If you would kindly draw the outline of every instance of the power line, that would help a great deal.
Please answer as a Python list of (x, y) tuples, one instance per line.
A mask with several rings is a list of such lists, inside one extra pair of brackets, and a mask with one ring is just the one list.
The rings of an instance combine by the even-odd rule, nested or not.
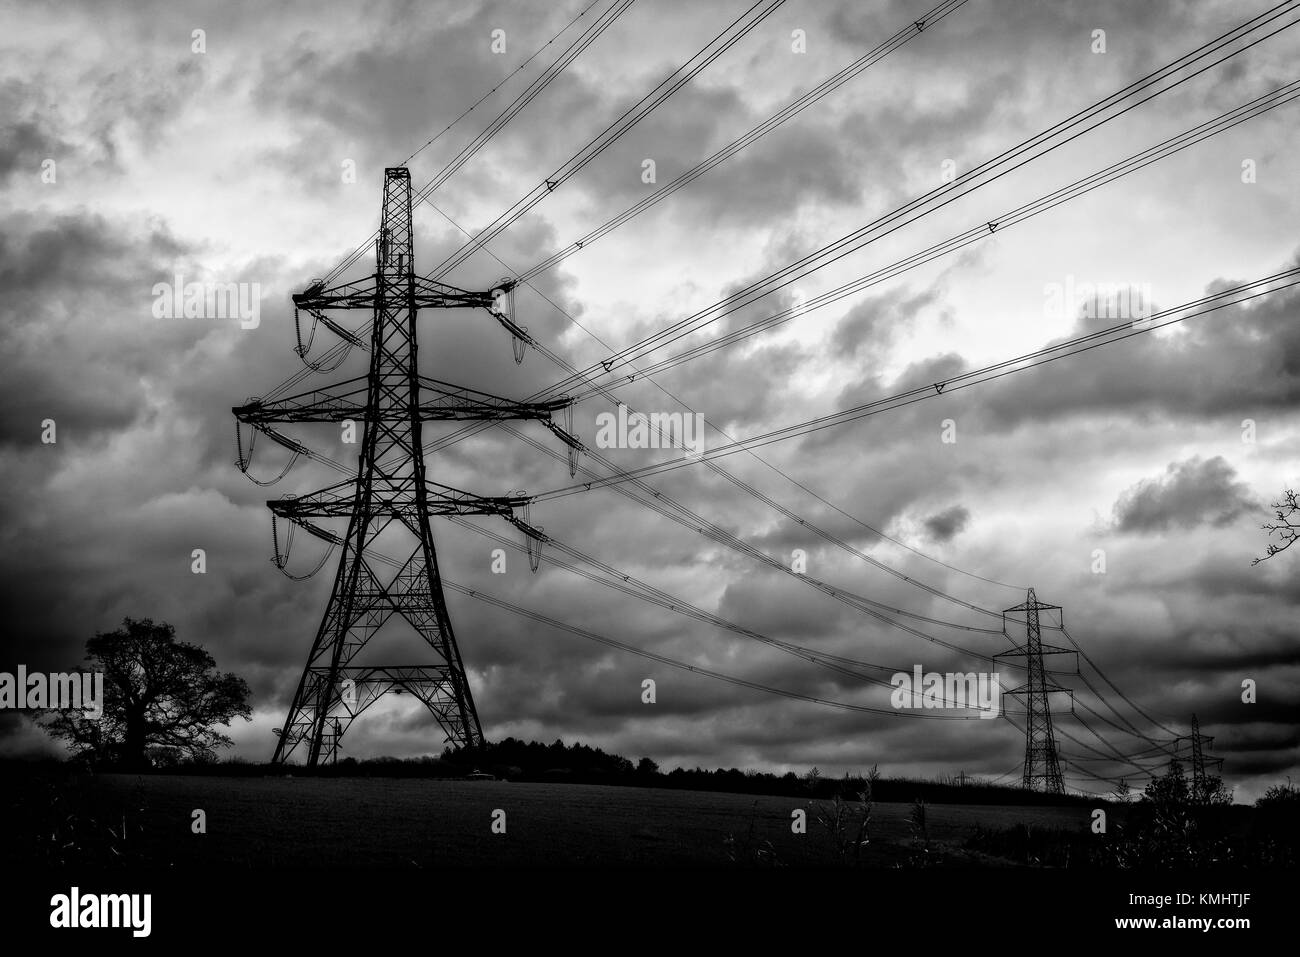
[(443, 579), (444, 586), (476, 599), (529, 619), (626, 652), (700, 675), (771, 694), (842, 710), (941, 720), (970, 721), (988, 720), (979, 716), (940, 715), (917, 710), (884, 709), (825, 699), (777, 688), (708, 669), (629, 645), (596, 633), (523, 608), (480, 591)]
[[(441, 583), (444, 587), (531, 620), (619, 650), (689, 672), (753, 690), (827, 707), (861, 713), (871, 713), (937, 720), (962, 721), (988, 720), (979, 716), (933, 714), (923, 711), (890, 708), (886, 709), (827, 699), (779, 688), (692, 664), (625, 643), (596, 632), (573, 625), (442, 577)], [(373, 550), (367, 551), (367, 557), (400, 569), (408, 564)], [(338, 535), (299, 520), (312, 534), (327, 541), (338, 541)]]
[[(631, 6), (634, 0), (613, 0), (609, 6), (536, 78), (522, 91), (481, 131), (423, 187), (416, 194), (416, 201), (425, 198), (442, 185), (463, 166), (498, 133), (539, 95)], [(377, 230), (351, 254), (324, 277), (326, 283), (339, 275), (359, 258), (379, 235)], [(535, 52), (527, 61), (510, 74), (511, 77), (566, 31), (592, 7), (588, 6), (573, 20)], [(504, 84), (504, 80), (466, 111), (465, 115)], [(438, 138), (439, 134), (411, 155), (416, 155)]]
[[(992, 236), (1110, 183), (1295, 100), (1300, 94), (1300, 81), (1295, 81), (1072, 183), (899, 261), (837, 287), (807, 301), (736, 329), (722, 336), (641, 369), (628, 379), (660, 373), (723, 348), (857, 293)], [(575, 398), (582, 399), (603, 391), (594, 383), (586, 392), (577, 394)], [(728, 309), (710, 322), (722, 318), (750, 303), (743, 303)], [(655, 348), (660, 348), (691, 333), (683, 332)]]
[(517, 66), (497, 85), (493, 87), (441, 130), (398, 164), (400, 166), (407, 166), (409, 162), (430, 146), (511, 79), (541, 54), (548, 47), (588, 13), (601, 0), (594, 0), (582, 9), (579, 13), (526, 59)]
[[(1044, 131), (982, 164), (962, 179), (967, 192), (985, 183), (973, 183), (978, 172), (994, 168), (1011, 157), (1019, 156), (1037, 143), (1049, 139), (1058, 131), (1079, 123), (1081, 119), (1103, 110), (1113, 101), (1119, 101), (1136, 88), (1146, 88), (1161, 79), (1163, 74), (1174, 72), (1204, 57), (1207, 53), (1224, 45), (1243, 31), (1249, 32), (1261, 25), (1256, 22), (1269, 14), (1266, 13), (1228, 32), (1181, 57), (1116, 93), (1099, 101), (1088, 108)], [(670, 333), (676, 328), (724, 308), (729, 304), (734, 304), (724, 315), (741, 307), (735, 304), (739, 298), (782, 277), (791, 270), (828, 253), (836, 251), (845, 243), (868, 233), (877, 226), (887, 223), (919, 208), (931, 200), (951, 191), (951, 187), (941, 187), (916, 199), (891, 213), (875, 221), (769, 276), (679, 322), (631, 347), (619, 355), (621, 357), (638, 348)], [(609, 371), (615, 363), (612, 359), (594, 365), (585, 370), (576, 372), (567, 379), (561, 381), (537, 393), (531, 399), (551, 394), (579, 380), (591, 383), (590, 373), (594, 373), (597, 368)], [(468, 426), (439, 441), (435, 448), (444, 448), (462, 438), (480, 431), (482, 427)], [(1152, 96), (1165, 92), (1205, 70), (1249, 48), (1248, 46), (1235, 51), (1160, 91)], [(1132, 104), (1121, 112), (1102, 120), (1088, 129), (1093, 129), (1153, 97), (1149, 96), (1144, 100)], [(1294, 4), (1295, 0), (1273, 7), (1274, 11)], [(1018, 164), (1016, 168), (1038, 157), (1031, 157)], [(1057, 144), (1037, 155), (1040, 156), (1062, 144)], [(923, 216), (934, 210), (929, 208), (918, 215)], [(1273, 32), (1275, 33), (1293, 24), (1287, 24)], [(1253, 42), (1251, 46), (1268, 37), (1262, 37)], [(624, 358), (620, 361), (629, 362), (633, 360)], [(810, 272), (822, 267), (817, 265)], [(766, 291), (775, 291), (779, 286)], [(950, 199), (939, 205), (945, 205)], [(856, 249), (867, 243), (861, 243)], [(1273, 19), (1281, 14), (1274, 14)]]
[[(610, 6), (581, 34), (481, 132), (427, 184), (416, 195), (420, 198), (425, 198), (452, 175), (547, 87), (630, 7), (634, 0), (613, 0)], [(328, 371), (338, 367), (356, 343), (365, 335), (369, 325), (356, 335), (350, 335), (337, 326), (327, 323), (333, 331), (340, 334), (346, 340), (331, 349), (317, 363), (308, 362), (300, 339), (299, 353), (306, 367), (293, 374), (267, 393), (264, 398), (276, 397), (296, 385), (313, 372)], [(356, 261), (380, 234), (376, 231), (320, 281), (327, 283)]]
[[(1178, 737), (1172, 730), (1153, 718), (1146, 712), (1139, 707), (1120, 690), (1069, 634), (1062, 627), (1062, 633), (1079, 652), (1084, 659), (1111, 688), (1136, 712), (1152, 724), (1171, 736)], [(1291, 270), (1290, 273), (1296, 273), (1300, 270)]]
[(536, 277), (640, 215), (703, 175), (709, 172), (861, 74), (869, 67), (885, 58), (965, 4), (968, 0), (945, 0), (915, 21), (910, 22), (891, 37), (837, 72), (766, 119), (668, 183), (598, 227), (591, 230), (550, 257), (538, 263), (517, 277), (521, 283)]
[(518, 201), (430, 273), (433, 278), (440, 278), (464, 261), (478, 248), (511, 225), (540, 202), (553, 191), (595, 159), (624, 134), (631, 129), (771, 15), (786, 0), (759, 0), (730, 23), (701, 49), (607, 127), (576, 154), (544, 178)]
[[(567, 247), (567, 251), (519, 275), (517, 281), (526, 284), (582, 330), (601, 343), (599, 338), (531, 284), (530, 279), (554, 265), (561, 259), (621, 225), (724, 161), (861, 73), (865, 69), (959, 8), (967, 0), (946, 0), (918, 19), (909, 23), (892, 37), (838, 72), (736, 140), (619, 216)], [(972, 573), (934, 558), (888, 535), (831, 503), (756, 454), (750, 453), (754, 458), (823, 504), (876, 535), (943, 567), (986, 583), (1009, 588), (1020, 587)], [(436, 211), (471, 241), (475, 238), (430, 201)], [(689, 411), (693, 410), (661, 385), (655, 386)], [(707, 424), (729, 440), (727, 433), (706, 420)], [(508, 269), (498, 256), (484, 245), (483, 249)], [(572, 371), (577, 371), (567, 363), (558, 363)]]
[[(970, 185), (976, 174), (983, 170), (990, 169), (1003, 162), (1009, 157), (1017, 156), (1026, 151), (1038, 141), (1044, 141), (1062, 130), (1078, 124), (1080, 119), (1101, 111), (1113, 102), (1118, 102), (1136, 89), (1144, 89), (1154, 84), (1166, 74), (1174, 72), (1201, 59), (1212, 52), (1256, 29), (1263, 24), (1278, 18), (1281, 14), (1275, 11), (1294, 6), (1296, 0), (1289, 0), (1289, 2), (1281, 4), (1269, 11), (1229, 31), (1212, 41), (1188, 53), (1138, 81), (1066, 119), (1058, 123), (1054, 126), (1017, 146), (982, 164), (962, 179), (967, 192), (982, 184)], [(769, 282), (796, 267), (814, 258), (834, 250), (847, 241), (868, 232), (877, 225), (894, 219), (931, 199), (951, 191), (951, 187), (942, 187), (928, 193), (890, 214), (837, 241), (817, 252), (765, 279), (747, 288), (751, 290)], [(1202, 68), (1194, 73), (1179, 80), (1162, 90), (1130, 105), (1120, 112), (1093, 125), (1090, 130), (1143, 103), (1162, 92), (1166, 92), (1176, 86), (1251, 47), (1277, 32), (1295, 23), (1283, 25), (1270, 33)], [(643, 342), (648, 342), (657, 337), (665, 335), (674, 328), (717, 309), (749, 290), (742, 291), (680, 322)], [(590, 381), (586, 372), (579, 372), (569, 378), (531, 397), (535, 398), (553, 392), (559, 387), (577, 379)], [(478, 427), (467, 427), (441, 441), (436, 447), (443, 448), (460, 438), (478, 431)], [(612, 367), (608, 362), (589, 367), (590, 372), (601, 366), (607, 370)], [(1017, 168), (1036, 157), (1031, 157), (1012, 168)], [(1063, 144), (1059, 143), (1044, 151), (1039, 156)], [(945, 205), (950, 199), (939, 205)], [(1080, 134), (1075, 134), (1071, 139)]]
[[(894, 224), (883, 236), (904, 225), (896, 221), (941, 199), (921, 215), (927, 214), (999, 178), (1222, 63), (1300, 21), (1289, 22), (1143, 98), (1129, 102), (1136, 93), (1146, 89), (1281, 17), (1297, 6), (1297, 0), (1289, 0), (1152, 73), (980, 165), (952, 183), (929, 192), (907, 204), (734, 293), (714, 304), (669, 326), (614, 355), (583, 370), (580, 377), (587, 378), (609, 373), (612, 369), (652, 350), (683, 329), (697, 331), (720, 317), (711, 315), (721, 309), (738, 309), (744, 297), (760, 298), (874, 241), (864, 238), (883, 226)], [(1092, 118), (1123, 103), (1129, 104), (1097, 122), (985, 179), (985, 175)], [(547, 392), (568, 389), (580, 376), (574, 376), (553, 385)]]
[[(1104, 330), (1104, 333), (1099, 334), (1104, 334), (1107, 332), (1114, 332), (1115, 329), (1127, 328), (1127, 324), (1126, 326), (1115, 326), (1115, 328), (1108, 330)], [(866, 555), (862, 553), (856, 553), (861, 557), (866, 559), (871, 561), (869, 562), (875, 562), (875, 559), (872, 559)], [(1224, 115), (1226, 117), (1234, 117), (1239, 111), (1233, 111)], [(771, 499), (767, 499), (767, 502), (771, 505), (779, 509), (784, 507), (775, 505), (777, 504), (771, 501)], [(755, 490), (751, 490), (751, 486), (740, 484), (745, 486), (743, 487), (750, 490), (756, 494), (760, 494)], [(848, 549), (854, 551), (858, 551), (851, 548), (853, 546), (849, 546), (840, 542), (841, 546), (848, 547)], [(1205, 129), (1213, 129), (1214, 120), (1211, 125), (1205, 125)], [(547, 494), (548, 496), (555, 493), (546, 493), (546, 495), (542, 495), (542, 497), (538, 497), (538, 499), (545, 498)], [(1175, 140), (1170, 140), (1170, 142), (1180, 142), (1181, 138), (1175, 138)], [(607, 480), (598, 480), (600, 484), (607, 484)], [(581, 487), (585, 489), (590, 487), (590, 481), (588, 484), (583, 484), (585, 485)], [(831, 536), (827, 536), (828, 540), (837, 541)], [(1139, 157), (1140, 156), (1144, 156), (1148, 154), (1147, 153), (1140, 153)], [(1224, 120), (1222, 116), (1219, 120), (1220, 121)], [(1253, 104), (1247, 104), (1249, 108)], [(1160, 313), (1160, 315), (1165, 315), (1165, 313)], [(1059, 346), (1052, 348), (1061, 348)], [(1277, 105), (1277, 103), (1273, 103), (1273, 105)], [(1185, 142), (1182, 146), (1186, 146)], [(1094, 338), (1097, 334), (1093, 334)], [(573, 486), (573, 488), (577, 488), (577, 486)], [(787, 511), (787, 515), (789, 510), (784, 510)], [(1265, 108), (1271, 108), (1270, 106)], [(1086, 338), (1092, 338), (1091, 336)], [(653, 468), (659, 468), (658, 466)], [(695, 518), (699, 518), (696, 515)], [(1260, 100), (1265, 99), (1264, 97)], [(1183, 308), (1182, 306), (1178, 308)], [(934, 589), (929, 589), (933, 591)], [(975, 607), (974, 605), (970, 607)], [(1148, 151), (1148, 153), (1150, 152), (1152, 151)]]
[[(812, 531), (846, 551), (901, 580), (926, 590), (937, 597), (941, 597), (962, 605), (972, 610), (994, 617), (1001, 618), (999, 613), (965, 601), (910, 577), (873, 557), (869, 556), (840, 539), (821, 529), (817, 525), (798, 515), (714, 464), (710, 462), (709, 467), (715, 472), (747, 493), (780, 512), (787, 518)], [(752, 456), (767, 467), (828, 506), (844, 515), (868, 530), (923, 557), (930, 558), (917, 550), (898, 542), (829, 502), (764, 459), (751, 452)], [(573, 370), (573, 366), (561, 357), (534, 340), (530, 343), (547, 358), (561, 368)], [(931, 558), (930, 560), (950, 569), (984, 581), (1009, 587), (1004, 583), (998, 582), (964, 571), (946, 563)], [(589, 448), (585, 448), (586, 453), (599, 461), (611, 471), (615, 471), (615, 466), (607, 460), (595, 453)], [(597, 337), (556, 304), (552, 302), (553, 306), (570, 319), (585, 332), (600, 341)], [(448, 437), (430, 444), (429, 449), (435, 451), (452, 444)], [(662, 386), (655, 382), (656, 387), (690, 411), (690, 407)], [(454, 227), (465, 231), (440, 209), (438, 210)], [(661, 493), (651, 489), (647, 485), (646, 490), (656, 498), (661, 497)], [(609, 391), (601, 390), (611, 402), (617, 401)], [(969, 630), (982, 630), (997, 634), (1000, 632), (953, 625), (955, 627), (965, 627)], [(536, 446), (547, 454), (554, 454), (552, 450)], [(732, 441), (726, 433), (714, 426), (715, 430)], [(693, 512), (691, 516), (693, 521), (703, 522)], [(586, 475), (596, 474), (585, 468), (581, 468)], [(501, 262), (500, 257), (488, 250), (489, 254)], [(516, 431), (510, 430), (512, 434), (523, 439)], [(901, 613), (915, 617), (921, 617), (908, 612)], [(634, 501), (644, 504), (642, 500), (633, 497)], [(954, 623), (944, 622), (949, 625)]]
[[(892, 675), (910, 672), (907, 668), (883, 665), (828, 653), (801, 645), (773, 638), (702, 609), (689, 602), (668, 593), (547, 536), (545, 543), (579, 559), (605, 573), (606, 577), (599, 576), (561, 559), (549, 559), (550, 563), (571, 573), (670, 611), (779, 649), (787, 653), (844, 675), (884, 687), (895, 687), (891, 681), (865, 674), (856, 669), (868, 668)], [(451, 517), (452, 521), (497, 543), (521, 551), (528, 551), (528, 546), (490, 531), (461, 518)], [(959, 707), (964, 705), (943, 698), (944, 706)]]
[[(1068, 340), (1013, 359), (1009, 359), (960, 374), (942, 383), (905, 390), (890, 396), (702, 452), (698, 455), (684, 456), (664, 462), (625, 471), (592, 482), (564, 487), (534, 496), (533, 501), (544, 501), (663, 473), (691, 465), (832, 427), (885, 411), (891, 411), (923, 400), (957, 391), (1030, 369), (1051, 361), (1088, 352), (1100, 346), (1118, 342), (1195, 317), (1207, 314), (1297, 285), (1292, 282), (1195, 311), (1158, 323), (1153, 320), (1267, 284), (1300, 275), (1300, 268), (1286, 270), (1152, 315), (1149, 324), (1132, 330), (1132, 322)], [(1107, 334), (1112, 337), (1078, 348), (1074, 347)], [(1118, 329), (1131, 329), (1126, 335), (1117, 335)]]

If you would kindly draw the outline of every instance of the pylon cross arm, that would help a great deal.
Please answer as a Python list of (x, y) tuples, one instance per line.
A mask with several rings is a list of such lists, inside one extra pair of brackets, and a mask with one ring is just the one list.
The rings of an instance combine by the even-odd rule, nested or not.
[[(530, 497), (521, 495), (481, 496), (425, 480), (425, 514), (439, 516), (457, 515), (492, 514), (510, 518), (515, 508), (521, 508), (529, 503)], [(267, 506), (276, 516), (294, 521), (304, 518), (350, 517), (356, 506), (355, 481), (350, 481), (303, 495), (284, 497), (268, 501)], [(371, 509), (404, 518), (415, 518), (418, 507), (414, 488), (409, 484), (386, 493), (377, 490), (371, 494)]]
[[(996, 653), (993, 657), (995, 658), (1023, 656), (1030, 654), (1030, 650), (1024, 645), (1018, 645), (1006, 651)], [(1078, 654), (1077, 650), (1057, 646), (1041, 645), (1040, 651), (1042, 655), (1055, 654)]]
[[(296, 308), (308, 310), (351, 309), (373, 310), (381, 298), (381, 288), (391, 290), (391, 283), (380, 283), (376, 276), (372, 275), (342, 283), (327, 288), (316, 282), (303, 292), (291, 297)], [(410, 305), (415, 308), (490, 308), (495, 301), (497, 290), (483, 291), (470, 291), (418, 276), (411, 276)]]
[(413, 416), (409, 406), (394, 404), (384, 408), (381, 415), (373, 415), (367, 404), (368, 394), (366, 377), (356, 378), (295, 395), (269, 401), (255, 399), (231, 410), (241, 423), (256, 425), (271, 423), (365, 421), (407, 421), (415, 417), (425, 421), (458, 420), (539, 420), (548, 423), (554, 414), (571, 406), (574, 400), (569, 396), (534, 402), (519, 402), (472, 389), (421, 376), (420, 401)]
[(273, 422), (323, 421), (341, 421), (345, 419), (364, 419), (364, 410), (368, 389), (367, 378), (359, 377), (299, 394), (270, 401), (254, 399), (231, 410), (240, 422), (254, 425)]
[[(423, 421), (484, 421), (539, 420), (550, 426), (552, 411), (547, 403), (525, 403), (501, 398), (479, 399), (440, 395), (424, 398), (414, 408), (414, 415), (409, 405), (391, 403), (375, 415), (362, 397), (338, 396), (322, 394), (310, 401), (279, 401), (239, 407), (232, 410), (240, 422), (261, 427), (264, 423), (284, 423), (364, 421), (406, 422), (416, 419)], [(559, 436), (570, 445), (579, 441), (557, 426), (563, 434)]]
[(1004, 614), (1009, 612), (1034, 610), (1038, 611), (1049, 610), (1060, 610), (1062, 606), (1034, 601), (1032, 602), (1025, 602), (1004, 610)]
[(1045, 682), (1041, 688), (1037, 687), (1032, 687), (1028, 684), (1023, 684), (1011, 689), (1003, 689), (1001, 693), (1004, 695), (1022, 695), (1035, 693), (1041, 691), (1044, 693), (1065, 693), (1070, 694), (1073, 698), (1073, 690), (1053, 681)]
[(517, 401), (420, 375), (419, 380), (422, 395), (426, 393), (432, 397), (421, 402), (421, 413), (424, 418), (531, 419), (549, 422), (551, 416), (572, 406), (575, 399), (565, 396), (533, 402)]
[(326, 710), (331, 720), (335, 718), (348, 723), (361, 715), (382, 695), (389, 692), (405, 692), (413, 695), (445, 718), (450, 715), (446, 693), (450, 684), (449, 667), (433, 665), (368, 665), (364, 666), (340, 666), (336, 670), (331, 684), (331, 669), (324, 667), (309, 668), (309, 673), (317, 684), (327, 686)]

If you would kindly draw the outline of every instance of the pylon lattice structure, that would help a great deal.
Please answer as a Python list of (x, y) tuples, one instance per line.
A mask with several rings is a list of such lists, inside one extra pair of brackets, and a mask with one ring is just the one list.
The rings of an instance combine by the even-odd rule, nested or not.
[(1027, 706), (1026, 745), (1022, 783), (1023, 788), (1064, 795), (1065, 789), (1052, 723), (1049, 694), (1057, 692), (1072, 693), (1052, 679), (1044, 666), (1043, 655), (1076, 654), (1069, 649), (1042, 644), (1040, 612), (1052, 610), (1061, 611), (1060, 606), (1038, 602), (1034, 590), (1029, 588), (1026, 602), (1003, 611), (1003, 632), (1007, 634), (1007, 616), (1023, 612), (1025, 616), (1026, 642), (994, 657), (1024, 657), (1027, 674), (1027, 683), (1004, 693), (1024, 697)]
[[(274, 400), (253, 400), (233, 410), (236, 418), (301, 455), (309, 450), (272, 428), (272, 423), (352, 422), (364, 424), (356, 478), (307, 494), (268, 501), (274, 519), (285, 520), (342, 549), (330, 596), (273, 755), (273, 763), (286, 763), (305, 744), (308, 767), (337, 757), (340, 740), (352, 721), (386, 692), (409, 693), (425, 704), (453, 746), (482, 744), (482, 730), (444, 598), (430, 522), (432, 516), (498, 515), (524, 531), (534, 572), (544, 534), (528, 522), (529, 498), (521, 493), (486, 497), (436, 483), (427, 478), (421, 430), (425, 421), (533, 419), (543, 423), (569, 446), (571, 472), (581, 445), (571, 433), (572, 400), (566, 397), (531, 403), (517, 402), (432, 379), (418, 372), (416, 320), (420, 309), (486, 308), (514, 335), (518, 362), (528, 335), (496, 307), (499, 299), (513, 296), (513, 282), (506, 280), (491, 292), (470, 292), (414, 275), (412, 192), (407, 168), (387, 168), (374, 276), (325, 288), (322, 280), (293, 297), (294, 305), (356, 345), (365, 343), (324, 314), (328, 310), (366, 310), (373, 315), (368, 376)], [(418, 664), (361, 664), (357, 655), (394, 616), (405, 620), (435, 660)], [(394, 573), (385, 577), (377, 567), (385, 549), (398, 537), (412, 548)], [(308, 520), (315, 518), (347, 519), (343, 536)], [(275, 562), (283, 568), (277, 533)], [(554, 420), (559, 412), (566, 415), (564, 426)], [(241, 441), (240, 468), (246, 470)]]
[(1192, 718), (1191, 735), (1193, 772), (1192, 799), (1194, 803), (1203, 803), (1206, 792), (1206, 788), (1204, 758), (1202, 746), (1202, 737), (1199, 732), (1199, 722), (1194, 714)]
[[(1178, 739), (1176, 745), (1185, 739), (1190, 741), (1192, 770), (1191, 801), (1195, 804), (1204, 804), (1209, 800), (1210, 794), (1209, 782), (1206, 773), (1204, 747), (1212, 745), (1214, 737), (1200, 734), (1197, 716), (1193, 714), (1191, 720), (1191, 734)], [(1211, 757), (1210, 761), (1215, 764), (1217, 770), (1222, 766), (1222, 759)]]

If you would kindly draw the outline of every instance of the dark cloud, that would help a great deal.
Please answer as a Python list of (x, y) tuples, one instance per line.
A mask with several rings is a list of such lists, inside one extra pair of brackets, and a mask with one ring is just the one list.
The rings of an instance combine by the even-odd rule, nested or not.
[(870, 297), (854, 305), (837, 323), (830, 342), (836, 353), (854, 355), (864, 350), (884, 349), (891, 344), (897, 332), (908, 327), (922, 308), (935, 304), (939, 298), (936, 291), (929, 290), (916, 294), (901, 291)]
[(31, 448), (46, 418), (55, 420), (60, 441), (78, 443), (130, 424), (140, 413), (141, 375), (149, 366), (149, 350), (178, 331), (145, 322), (152, 302), (150, 286), (137, 279), (139, 269), (169, 275), (168, 262), (182, 250), (174, 237), (164, 230), (112, 222), (99, 215), (84, 213), (41, 217), (14, 215), (0, 243), (0, 283), (6, 290), (0, 344), (12, 365), (0, 388), (0, 443)]
[(970, 517), (970, 511), (962, 505), (955, 505), (925, 519), (924, 524), (930, 536), (934, 541), (942, 543), (950, 541), (967, 527)]
[(34, 103), (43, 98), (43, 90), (38, 84), (7, 77), (0, 85), (0, 116), (4, 117), (3, 135), (0, 139), (0, 184), (17, 177), (28, 188), (34, 191), (43, 185), (40, 178), (44, 160), (55, 159), (55, 174), (57, 178), (58, 162), (66, 158), (68, 151), (67, 144), (52, 127), (52, 115), (47, 106), (35, 106)]
[(1147, 534), (1166, 531), (1174, 527), (1189, 528), (1205, 523), (1220, 527), (1260, 508), (1246, 484), (1236, 481), (1236, 470), (1220, 455), (1207, 461), (1196, 457), (1180, 463), (1170, 463), (1164, 477), (1142, 481), (1124, 492), (1114, 506), (1115, 524), (1119, 531)]

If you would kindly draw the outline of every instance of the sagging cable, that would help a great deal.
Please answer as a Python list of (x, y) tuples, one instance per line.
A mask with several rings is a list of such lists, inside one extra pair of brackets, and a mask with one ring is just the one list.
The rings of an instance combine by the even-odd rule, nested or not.
[[(341, 327), (318, 310), (313, 308), (307, 308), (313, 319), (311, 329), (306, 343), (303, 342), (300, 326), (299, 311), (295, 306), (295, 330), (298, 344), (294, 350), (306, 366), (315, 372), (326, 373), (334, 371), (340, 367), (350, 354), (352, 347), (359, 343), (357, 337)], [(346, 346), (332, 364), (310, 360), (306, 357), (314, 342), (318, 324), (323, 324), (333, 332), (344, 340)]]
[(563, 407), (564, 421), (564, 426), (557, 425), (552, 418), (543, 419), (543, 424), (566, 445), (568, 467), (571, 478), (576, 477), (577, 466), (579, 453), (586, 451), (585, 446), (576, 436), (573, 430), (573, 402), (566, 398), (567, 404)]
[[(302, 455), (312, 456), (312, 451), (298, 442), (262, 423), (252, 423), (253, 428), (246, 456), (243, 447), (240, 421), (236, 419), (236, 432), (238, 455), (237, 467), (254, 483), (263, 487), (274, 485), (284, 478)], [(273, 478), (266, 480), (259, 479), (251, 474), (248, 470), (251, 465), (257, 432), (263, 433), (279, 444), (290, 450), (293, 454), (281, 471)], [(251, 400), (249, 405), (257, 400)]]
[[(296, 522), (291, 520), (286, 538), (284, 553), (281, 553), (278, 532), (278, 517), (272, 513), (272, 526), (274, 555), (271, 560), (284, 575), (293, 581), (304, 581), (313, 577), (326, 565), (333, 553), (337, 544), (337, 539), (319, 535), (329, 542), (329, 546), (318, 563), (308, 572), (302, 575), (296, 575), (288, 571), (287, 564), (291, 552)], [(308, 531), (315, 533), (314, 529), (308, 527)]]
[[(516, 321), (516, 293), (517, 281), (510, 277), (505, 277), (493, 288), (493, 306), (490, 311), (500, 324), (511, 333), (513, 354), (516, 363), (521, 365), (527, 345), (534, 344), (526, 328), (518, 325)], [(501, 307), (504, 299), (504, 308)]]
[[(505, 517), (525, 534), (525, 546), (531, 570), (534, 574), (539, 570), (541, 558), (542, 547), (547, 538), (542, 527), (532, 525), (531, 520), (531, 501), (527, 501), (521, 506), (523, 513), (522, 519), (515, 515), (513, 509)], [(518, 493), (522, 497), (522, 490)]]

